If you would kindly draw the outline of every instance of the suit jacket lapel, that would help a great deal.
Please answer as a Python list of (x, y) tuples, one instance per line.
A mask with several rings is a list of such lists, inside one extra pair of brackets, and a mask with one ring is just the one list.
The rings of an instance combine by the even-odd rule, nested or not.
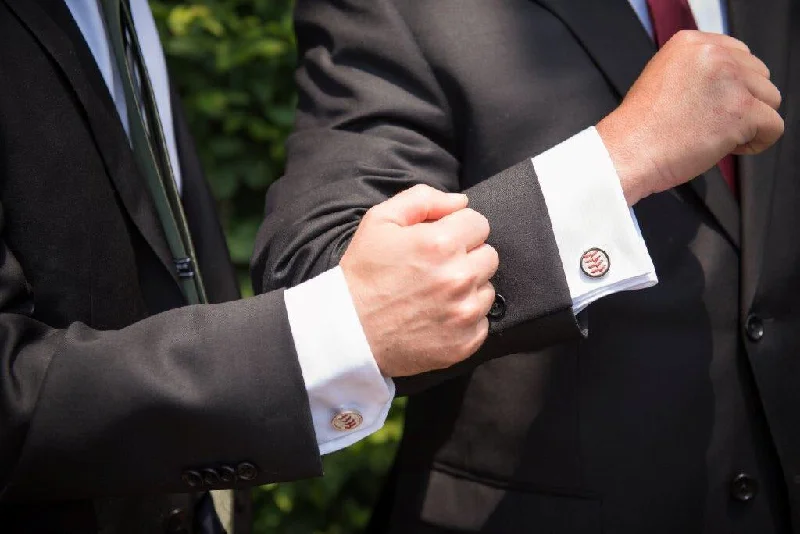
[[(612, 88), (623, 98), (656, 51), (656, 47), (627, 0), (535, 0), (560, 18), (572, 31), (605, 76)], [(735, 245), (739, 246), (739, 211), (735, 199), (727, 187), (721, 175), (715, 168), (705, 174), (691, 181), (688, 187), (679, 188), (678, 194), (698, 195), (720, 226), (724, 235)]]
[(63, 0), (0, 0), (5, 2), (40, 43), (44, 50), (60, 68), (83, 110), (107, 172), (126, 210), (142, 235), (177, 282), (177, 278), (170, 251), (154, 206), (134, 161), (128, 140), (113, 102), (92, 55)]
[[(776, 168), (781, 143), (758, 156), (739, 157), (739, 172), (741, 199), (743, 245), (742, 274), (742, 311), (748, 310), (753, 300), (760, 273), (761, 263), (764, 252), (765, 234), (768, 225), (773, 188), (776, 177)], [(790, 34), (789, 26), (790, 0), (729, 0), (729, 17), (730, 33), (747, 44), (753, 53), (764, 61), (770, 69), (773, 81), (779, 89), (785, 90), (789, 63), (788, 55)], [(785, 117), (785, 110), (781, 108), (781, 114)]]
[(655, 46), (627, 0), (535, 0), (556, 15), (563, 23), (569, 27), (621, 98), (626, 94), (656, 50)]
[(699, 177), (676, 189), (677, 193), (689, 190), (699, 197), (713, 215), (715, 220), (719, 225), (724, 235), (737, 247), (741, 247), (741, 234), (740, 229), (741, 219), (740, 206), (718, 167), (715, 166)]

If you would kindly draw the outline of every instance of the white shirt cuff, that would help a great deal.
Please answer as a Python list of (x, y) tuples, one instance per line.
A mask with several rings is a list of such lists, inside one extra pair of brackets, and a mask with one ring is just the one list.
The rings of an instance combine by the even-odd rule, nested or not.
[[(627, 206), (613, 162), (596, 129), (591, 127), (532, 159), (549, 214), (573, 303), (573, 310), (576, 314), (598, 299), (617, 292), (651, 287), (658, 282), (656, 272), (632, 209)], [(593, 278), (585, 273), (581, 261), (584, 253), (592, 249), (599, 249), (607, 255), (606, 273)]]
[(309, 398), (313, 422), (320, 453), (324, 455), (345, 448), (378, 430), (383, 426), (395, 393), (394, 381), (382, 376), (372, 354), (351, 298), (344, 275), (340, 267), (336, 267), (304, 283), (285, 291), (284, 298), (297, 354)]

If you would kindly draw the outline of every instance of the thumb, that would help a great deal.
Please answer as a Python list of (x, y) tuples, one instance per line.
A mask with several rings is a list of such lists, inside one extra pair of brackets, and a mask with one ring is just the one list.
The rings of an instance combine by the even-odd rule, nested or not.
[(375, 214), (386, 220), (393, 222), (401, 226), (409, 226), (427, 221), (437, 220), (443, 217), (466, 207), (468, 201), (466, 195), (458, 193), (446, 193), (423, 184), (419, 184), (398, 194), (375, 207)]

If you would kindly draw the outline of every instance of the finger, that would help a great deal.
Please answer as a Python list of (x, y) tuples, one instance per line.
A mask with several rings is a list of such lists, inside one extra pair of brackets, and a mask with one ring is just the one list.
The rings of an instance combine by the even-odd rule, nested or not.
[(782, 97), (780, 92), (774, 84), (767, 78), (752, 71), (744, 71), (743, 76), (743, 80), (748, 90), (754, 97), (776, 110), (780, 107)]
[(383, 219), (394, 222), (402, 226), (408, 226), (431, 220), (437, 220), (449, 214), (465, 208), (467, 204), (467, 196), (459, 193), (446, 193), (435, 189), (427, 185), (419, 184), (398, 194), (373, 208), (373, 213)]
[(442, 217), (439, 221), (432, 223), (432, 230), (440, 232), (447, 236), (459, 245), (460, 249), (464, 250), (468, 252), (484, 243), (490, 232), (490, 227), (488, 221), (484, 216), (469, 208), (466, 208)]
[(777, 111), (768, 105), (762, 102), (757, 102), (753, 108), (754, 119), (756, 126), (754, 136), (749, 142), (739, 146), (732, 153), (738, 155), (751, 155), (760, 153), (773, 145), (781, 136), (784, 130), (784, 121)]
[(749, 52), (737, 49), (731, 49), (728, 51), (731, 56), (741, 67), (754, 72), (764, 77), (769, 78), (770, 76), (770, 71), (766, 64), (761, 59)]
[(477, 297), (482, 314), (480, 315), (487, 316), (494, 303), (496, 293), (492, 283), (487, 282), (477, 289)]
[(476, 279), (479, 287), (483, 285), (496, 273), (499, 266), (499, 258), (498, 254), (494, 248), (487, 244), (483, 244), (469, 252), (467, 255), (467, 260), (476, 274)]
[(489, 324), (488, 320), (484, 315), (476, 325), (474, 331), (473, 336), (467, 344), (464, 351), (464, 359), (472, 355), (480, 349), (488, 336)]

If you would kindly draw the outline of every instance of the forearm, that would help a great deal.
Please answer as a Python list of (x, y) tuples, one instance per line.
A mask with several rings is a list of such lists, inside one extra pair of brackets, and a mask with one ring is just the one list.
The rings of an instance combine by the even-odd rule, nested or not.
[(273, 293), (229, 304), (187, 307), (154, 316), (122, 330), (101, 332), (77, 323), (65, 330), (54, 330), (27, 317), (8, 313), (0, 315), (2, 330), (6, 332), (0, 358), (10, 373), (3, 377), (3, 395), (2, 476), (2, 499), (68, 498), (156, 491), (179, 492), (210, 488), (189, 486), (183, 475), (188, 470), (253, 464), (258, 471), (217, 487), (243, 486), (318, 475), (321, 469), (303, 381), (292, 343), (282, 292)]
[[(487, 359), (511, 353), (530, 350), (580, 337), (581, 331), (572, 309), (572, 303), (545, 204), (530, 160), (526, 160), (464, 191), (470, 199), (470, 206), (487, 217), (492, 229), (487, 243), (496, 248), (501, 259), (501, 265), (492, 281), (505, 309), (491, 318), (490, 329), (492, 334), (484, 349), (466, 363), (446, 371), (431, 373), (431, 377), (445, 377), (472, 367)], [(416, 183), (412, 177), (422, 177), (425, 183), (434, 183), (441, 189), (457, 189), (455, 174), (430, 172), (404, 173), (390, 167), (370, 165), (372, 176), (356, 171), (350, 177), (339, 175), (329, 187), (323, 184), (293, 198), (290, 194), (293, 174), (283, 178), (282, 188), (270, 191), (269, 205), (281, 206), (267, 217), (256, 252), (262, 272), (254, 269), (254, 282), (264, 277), (264, 289), (283, 283), (299, 283), (304, 275), (336, 264), (341, 246), (348, 241), (365, 211), (391, 194), (378, 195), (385, 176), (392, 176), (391, 188), (407, 188)], [(406, 385), (415, 379), (404, 378), (397, 381), (402, 391), (410, 391)], [(429, 378), (420, 378), (417, 383), (431, 383)], [(537, 335), (517, 335), (525, 331), (530, 334), (534, 329)], [(285, 221), (299, 221), (289, 225)]]
[[(576, 329), (576, 315), (597, 299), (622, 291), (646, 288), (657, 282), (654, 268), (632, 212), (627, 207), (617, 173), (599, 135), (591, 128), (538, 155), (480, 183), (470, 191), (471, 205), (489, 217), (492, 230), (490, 241), (501, 251), (501, 265), (494, 282), (506, 310), (514, 310), (521, 319), (504, 324), (502, 320), (492, 322), (492, 335), (476, 355), (455, 368), (397, 381), (398, 394), (412, 393), (464, 371), (485, 360), (511, 353), (538, 349), (579, 337), (581, 331), (586, 332), (586, 317), (580, 315)], [(595, 250), (604, 257), (595, 265), (584, 265), (581, 258), (590, 250)], [(540, 307), (549, 301), (549, 313)], [(532, 302), (537, 308), (525, 309)]]

